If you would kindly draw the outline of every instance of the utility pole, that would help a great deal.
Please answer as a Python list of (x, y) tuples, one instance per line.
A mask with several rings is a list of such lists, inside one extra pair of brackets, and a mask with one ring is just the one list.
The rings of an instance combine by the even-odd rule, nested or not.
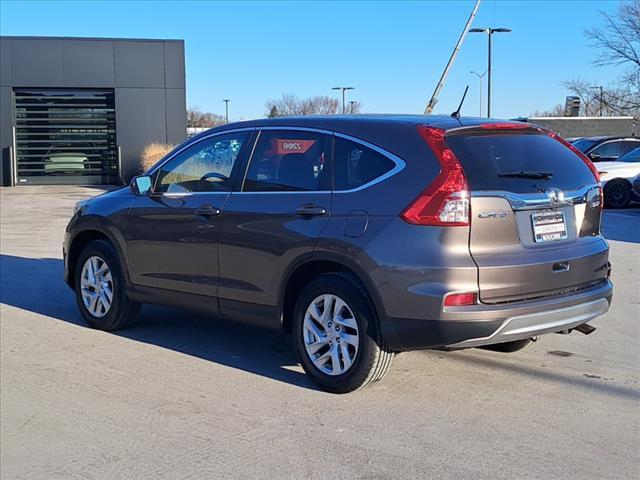
[(602, 117), (603, 115), (603, 86), (592, 86), (591, 89), (595, 89), (599, 90), (599, 116)]
[(350, 109), (350, 114), (352, 114), (354, 113), (353, 109), (354, 111), (354, 105), (358, 102), (354, 101), (349, 101)]
[(346, 87), (343, 86), (339, 87), (332, 87), (332, 90), (341, 90), (342, 92), (342, 114), (346, 114), (346, 102), (345, 104), (346, 99), (345, 92), (348, 90), (353, 90), (356, 88), (352, 87)]
[(492, 74), (492, 37), (494, 33), (508, 33), (513, 30), (506, 28), (494, 28), (490, 27), (488, 28), (474, 28), (468, 31), (474, 33), (486, 33), (488, 36), (488, 83), (487, 106), (487, 117), (491, 117)]
[(225, 104), (225, 118), (227, 125), (229, 122), (229, 110), (228, 105), (230, 101), (230, 99), (223, 99), (223, 101)]
[(439, 95), (444, 85), (445, 81), (457, 55), (462, 45), (468, 31), (475, 17), (477, 11), (480, 4), (480, 0), (477, 0), (475, 5), (468, 19), (456, 45), (445, 68), (427, 105), (424, 112), (425, 116), (431, 114), (438, 100)]
[(482, 81), (483, 77), (487, 74), (487, 70), (485, 70), (485, 72), (481, 74), (475, 71), (471, 71), (470, 73), (475, 75), (478, 77), (479, 81), (479, 117), (482, 117)]

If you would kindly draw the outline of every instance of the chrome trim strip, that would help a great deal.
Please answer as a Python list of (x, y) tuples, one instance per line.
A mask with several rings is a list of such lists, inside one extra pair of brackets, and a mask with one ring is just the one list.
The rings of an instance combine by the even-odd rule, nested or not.
[[(358, 192), (370, 187), (387, 179), (403, 170), (406, 166), (406, 162), (399, 157), (384, 149), (359, 138), (333, 131), (318, 128), (302, 127), (297, 127), (281, 125), (279, 126), (265, 126), (247, 127), (214, 132), (202, 136), (196, 141), (187, 142), (177, 149), (172, 152), (169, 157), (154, 166), (147, 174), (152, 175), (160, 168), (170, 161), (176, 156), (186, 149), (201, 142), (216, 136), (232, 133), (251, 131), (258, 130), (260, 136), (260, 131), (286, 130), (301, 131), (324, 134), (342, 138), (367, 147), (388, 158), (395, 163), (395, 167), (383, 175), (371, 181), (356, 188), (348, 190), (332, 191), (328, 190), (318, 191), (278, 191), (248, 192), (242, 191), (246, 177), (246, 170), (243, 179), (241, 190), (237, 191), (219, 192), (193, 192), (182, 194), (172, 194), (175, 195), (187, 195), (195, 193), (202, 194), (217, 194), (221, 193), (246, 194), (309, 194), (332, 193), (341, 194)], [(258, 135), (252, 149), (247, 166), (247, 171), (254, 153), (259, 137)]]
[(477, 197), (481, 198), (488, 197), (497, 197), (506, 199), (510, 204), (514, 211), (527, 210), (534, 210), (544, 208), (548, 208), (586, 203), (588, 195), (592, 190), (600, 188), (597, 184), (591, 184), (577, 190), (564, 192), (564, 199), (561, 201), (552, 202), (550, 198), (543, 192), (521, 194), (505, 191), (494, 190), (482, 191), (471, 191), (471, 197)]
[[(399, 157), (388, 151), (366, 141), (355, 137), (338, 132), (316, 128), (302, 127), (272, 126), (266, 127), (256, 127), (257, 130), (262, 131), (286, 130), (297, 131), (302, 131), (330, 135), (348, 140), (366, 147), (386, 157), (395, 163), (395, 167), (384, 174), (354, 189), (333, 191), (328, 190), (316, 191), (247, 191), (240, 190), (231, 192), (234, 194), (257, 194), (261, 195), (266, 194), (324, 194), (329, 193), (342, 194), (358, 192), (381, 182), (403, 170), (406, 166), (406, 162)], [(251, 156), (247, 164), (247, 171), (252, 159), (254, 151), (252, 151)], [(243, 189), (246, 178), (246, 172), (242, 184)], [(254, 145), (254, 150), (259, 138), (259, 136)]]

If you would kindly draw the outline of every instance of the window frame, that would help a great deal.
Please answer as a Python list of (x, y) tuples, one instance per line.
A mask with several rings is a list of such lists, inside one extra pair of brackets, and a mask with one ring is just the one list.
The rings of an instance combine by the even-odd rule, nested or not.
[[(356, 137), (331, 130), (308, 127), (299, 127), (283, 125), (276, 126), (260, 126), (256, 127), (255, 137), (252, 146), (250, 154), (246, 156), (241, 179), (238, 183), (238, 189), (233, 192), (236, 194), (256, 194), (260, 195), (267, 194), (328, 194), (335, 193), (340, 194), (357, 192), (371, 187), (376, 184), (381, 182), (398, 173), (406, 167), (406, 162), (396, 155), (378, 146)], [(263, 131), (293, 131), (323, 134), (331, 137), (330, 154), (331, 171), (332, 177), (331, 182), (332, 190), (296, 191), (245, 191), (244, 187), (251, 162), (258, 142)], [(368, 148), (384, 156), (393, 162), (395, 166), (384, 174), (371, 180), (368, 182), (355, 188), (347, 190), (335, 190), (335, 170), (333, 166), (334, 161), (335, 141), (336, 136)]]
[[(247, 156), (247, 150), (253, 152), (253, 148), (256, 138), (255, 132), (256, 128), (247, 128), (231, 129), (222, 131), (212, 132), (200, 137), (196, 137), (182, 144), (151, 168), (146, 174), (152, 177), (152, 188), (149, 195), (162, 196), (187, 196), (196, 194), (201, 195), (205, 195), (212, 194), (216, 195), (223, 194), (228, 194), (236, 190), (238, 183), (238, 177)], [(159, 179), (159, 173), (166, 164), (172, 161), (187, 150), (199, 144), (212, 141), (217, 137), (234, 133), (248, 133), (247, 138), (242, 146), (234, 163), (229, 179), (231, 187), (229, 190), (222, 191), (182, 192), (157, 192), (157, 183)]]

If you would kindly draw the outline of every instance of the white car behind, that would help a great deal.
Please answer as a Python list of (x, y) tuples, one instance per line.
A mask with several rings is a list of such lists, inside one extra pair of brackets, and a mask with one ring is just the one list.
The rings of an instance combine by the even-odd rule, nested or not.
[(633, 185), (634, 179), (640, 175), (640, 148), (636, 148), (618, 158), (617, 161), (605, 162), (599, 162), (595, 164), (600, 174), (600, 182), (604, 192), (604, 203), (607, 208), (624, 208), (633, 200), (640, 200), (638, 193), (634, 191)]

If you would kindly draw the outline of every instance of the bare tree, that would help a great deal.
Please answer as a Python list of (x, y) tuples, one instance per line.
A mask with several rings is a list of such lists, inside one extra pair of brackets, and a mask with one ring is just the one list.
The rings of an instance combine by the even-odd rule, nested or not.
[(564, 106), (558, 103), (553, 109), (549, 110), (542, 110), (544, 111), (537, 110), (532, 113), (531, 116), (536, 117), (555, 117), (564, 116)]
[(599, 66), (618, 65), (626, 65), (630, 64), (633, 69), (640, 70), (640, 0), (633, 0), (629, 1), (621, 1), (614, 15), (610, 15), (605, 12), (600, 12), (605, 21), (603, 26), (586, 30), (585, 33), (592, 45), (599, 49), (600, 53), (594, 63)]
[(620, 2), (614, 14), (601, 12), (604, 25), (586, 30), (585, 34), (591, 45), (597, 49), (598, 53), (593, 63), (598, 67), (615, 66), (622, 66), (627, 67), (623, 74), (616, 82), (601, 87), (593, 82), (578, 78), (561, 83), (570, 93), (579, 97), (581, 102), (580, 116), (609, 116), (628, 115), (640, 120), (640, 0), (625, 0)]
[[(302, 99), (293, 94), (284, 94), (278, 99), (267, 101), (265, 105), (267, 116), (285, 116), (308, 115), (330, 115), (337, 114), (341, 108), (337, 99), (326, 96), (315, 96)], [(357, 107), (355, 104), (354, 112), (360, 112), (362, 107), (358, 101)]]
[(199, 127), (210, 128), (225, 124), (225, 118), (221, 115), (209, 112), (202, 112), (199, 107), (195, 106), (187, 108), (187, 127)]

